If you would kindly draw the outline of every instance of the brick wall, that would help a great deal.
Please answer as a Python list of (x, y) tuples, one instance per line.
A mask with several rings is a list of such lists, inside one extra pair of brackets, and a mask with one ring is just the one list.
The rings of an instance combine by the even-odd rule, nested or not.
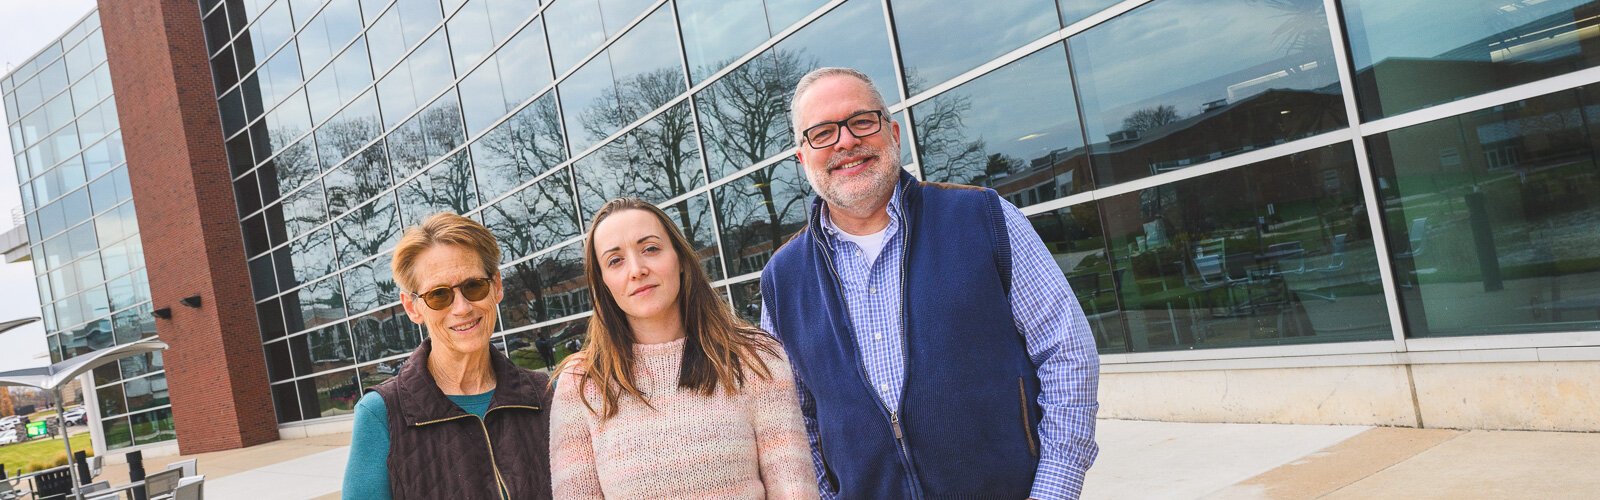
[[(156, 320), (159, 337), (171, 346), (164, 356), (180, 452), (189, 454), (244, 447), (276, 440), (278, 435), (215, 98), (197, 2), (193, 0), (102, 0), (98, 1), (154, 308), (171, 307), (172, 319)], [(182, 306), (178, 299), (197, 294), (203, 298), (199, 309)]]

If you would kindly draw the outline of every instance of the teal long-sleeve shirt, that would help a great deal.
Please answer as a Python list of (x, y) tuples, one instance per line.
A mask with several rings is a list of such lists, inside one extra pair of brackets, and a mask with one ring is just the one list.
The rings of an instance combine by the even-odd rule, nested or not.
[[(390, 448), (390, 438), (386, 406), (381, 396), (374, 392), (369, 392), (360, 399), (356, 406), (351, 445), (343, 482), (342, 498), (346, 500), (391, 500), (391, 495), (387, 464)], [(448, 399), (463, 410), (480, 418), (485, 416), (495, 391), (491, 390), (482, 394), (470, 395), (447, 395)]]

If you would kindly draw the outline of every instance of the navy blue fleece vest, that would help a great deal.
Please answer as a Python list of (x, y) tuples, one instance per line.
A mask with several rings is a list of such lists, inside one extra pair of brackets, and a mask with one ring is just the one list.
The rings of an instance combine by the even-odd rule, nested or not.
[(814, 203), (806, 230), (778, 251), (762, 273), (763, 302), (792, 363), (815, 399), (826, 472), (844, 498), (984, 497), (1026, 498), (1037, 466), (1037, 427), (1042, 415), (1037, 402), (1039, 382), (1013, 318), (1008, 297), (1010, 270), (1009, 240), (999, 199), (992, 190), (918, 181), (904, 174), (900, 182), (904, 224), (903, 320), (906, 348), (904, 396), (897, 416), (904, 440), (897, 440), (889, 412), (869, 384), (827, 243), (821, 239), (820, 200)]

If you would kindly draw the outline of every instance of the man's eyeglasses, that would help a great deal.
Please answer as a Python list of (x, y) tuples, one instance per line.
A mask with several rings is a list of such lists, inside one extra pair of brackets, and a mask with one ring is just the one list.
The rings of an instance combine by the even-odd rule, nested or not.
[(814, 149), (820, 149), (832, 146), (837, 143), (842, 135), (841, 127), (848, 130), (850, 134), (858, 139), (873, 135), (881, 130), (883, 119), (881, 110), (859, 112), (841, 121), (824, 122), (813, 126), (803, 131), (802, 136), (808, 145)]
[(410, 292), (412, 296), (421, 300), (430, 308), (434, 310), (444, 310), (452, 305), (456, 296), (455, 289), (459, 289), (463, 297), (470, 301), (477, 301), (482, 300), (488, 296), (492, 288), (493, 281), (489, 278), (473, 278), (453, 286), (440, 286), (421, 293)]

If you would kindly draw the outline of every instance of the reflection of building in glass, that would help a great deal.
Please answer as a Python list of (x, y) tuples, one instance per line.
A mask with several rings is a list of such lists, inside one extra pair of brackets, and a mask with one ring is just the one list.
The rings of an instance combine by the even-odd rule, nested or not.
[[(1086, 312), (1105, 361), (1104, 415), (1141, 418), (1416, 425), (1419, 414), (1513, 369), (1555, 378), (1553, 362), (1520, 367), (1473, 360), (1521, 358), (1503, 348), (1560, 349), (1600, 346), (1594, 230), (1600, 194), (1592, 84), (1594, 7), (1542, 2), (1446, 4), (1345, 0), (1334, 14), (1319, 0), (1219, 3), (1153, 0), (1091, 27), (1072, 26), (1110, 2), (1064, 2), (1049, 9), (994, 4), (987, 16), (959, 15), (916, 2), (843, 1), (642, 2), (439, 0), (201, 0), (195, 12), (169, 13), (162, 39), (122, 22), (99, 27), (97, 14), (1, 80), (51, 352), (63, 356), (160, 333), (178, 342), (167, 358), (134, 359), (94, 374), (99, 437), (109, 449), (173, 440), (193, 451), (242, 446), (343, 422), (361, 391), (391, 377), (425, 333), (402, 312), (387, 255), (403, 228), (438, 210), (452, 210), (481, 220), (500, 239), (504, 287), (496, 342), (520, 365), (543, 370), (582, 346), (592, 305), (582, 266), (582, 233), (595, 208), (612, 196), (637, 196), (662, 206), (695, 245), (695, 256), (741, 318), (760, 319), (759, 270), (803, 224), (812, 193), (796, 161), (788, 98), (795, 81), (813, 67), (857, 67), (878, 82), (901, 133), (905, 167), (925, 180), (989, 186), (1027, 213)], [(1467, 397), (1482, 404), (1438, 426), (1595, 429), (1517, 412), (1559, 401)], [(148, 312), (197, 292), (207, 305), (158, 322)], [(1328, 404), (1281, 392), (1283, 386), (1337, 389)], [(131, 198), (149, 220), (202, 220), (195, 226), (139, 226)], [(205, 408), (169, 405), (168, 393), (204, 395)], [(1395, 42), (1419, 31), (1439, 50)], [(235, 415), (224, 425), (193, 425), (209, 413)], [(215, 366), (180, 370), (185, 352)], [(112, 20), (145, 0), (107, 6)], [(1224, 371), (1232, 389), (1206, 381)], [(171, 61), (140, 60), (159, 51)]]

